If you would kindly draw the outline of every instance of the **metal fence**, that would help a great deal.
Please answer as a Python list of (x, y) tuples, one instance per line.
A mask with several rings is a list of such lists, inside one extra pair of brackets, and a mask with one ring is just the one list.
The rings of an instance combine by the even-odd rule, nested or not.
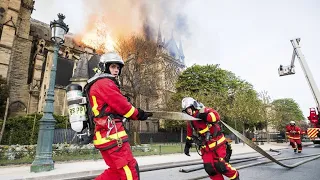
[[(143, 144), (158, 143), (177, 143), (181, 142), (181, 140), (184, 142), (186, 138), (186, 134), (184, 131), (181, 135), (181, 132), (160, 132), (154, 133), (143, 132), (139, 133), (140, 142)], [(71, 129), (55, 129), (54, 134), (54, 144), (63, 143), (77, 143), (79, 140), (77, 136), (75, 135), (76, 133)], [(285, 138), (285, 134), (283, 133), (272, 133), (261, 132), (257, 133), (247, 133), (245, 134), (247, 138), (251, 140), (263, 142), (267, 142), (267, 141), (269, 137), (269, 141), (274, 142), (278, 141), (280, 139), (284, 140)], [(227, 139), (228, 138), (232, 140), (236, 140), (236, 136), (233, 134), (228, 134), (230, 135), (225, 135)]]

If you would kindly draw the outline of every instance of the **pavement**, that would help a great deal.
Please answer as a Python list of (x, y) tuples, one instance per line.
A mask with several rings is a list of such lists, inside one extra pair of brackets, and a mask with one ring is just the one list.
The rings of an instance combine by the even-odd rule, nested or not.
[[(56, 162), (54, 165), (54, 170), (49, 171), (45, 172), (37, 172), (39, 173), (30, 172), (30, 164), (15, 166), (6, 166), (0, 167), (0, 180), (44, 180), (42, 179), (50, 180), (75, 179), (86, 176), (90, 175), (92, 176), (97, 175), (104, 171), (108, 167), (102, 159), (100, 160), (89, 160), (73, 162)], [(195, 152), (191, 152), (189, 157), (181, 153), (175, 154), (158, 155), (146, 156), (141, 156), (135, 157), (139, 164), (140, 168), (147, 167), (152, 165), (156, 165), (180, 162), (184, 162), (194, 160), (199, 160), (202, 158)], [(246, 154), (256, 152), (250, 147), (242, 143), (236, 144), (232, 143), (232, 147), (233, 151), (232, 157), (240, 156)], [(259, 145), (259, 147), (268, 152), (271, 149), (277, 150), (290, 148), (289, 143), (277, 143), (272, 142), (268, 143), (264, 143), (264, 145)]]

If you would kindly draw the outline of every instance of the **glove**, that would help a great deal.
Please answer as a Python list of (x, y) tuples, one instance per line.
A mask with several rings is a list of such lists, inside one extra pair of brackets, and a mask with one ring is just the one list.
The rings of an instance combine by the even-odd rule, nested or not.
[(184, 153), (188, 156), (190, 156), (189, 151), (192, 146), (192, 140), (188, 139), (187, 138), (184, 150)]
[(198, 116), (198, 118), (204, 121), (207, 121), (207, 117), (208, 113), (199, 113)]
[(149, 116), (150, 118), (153, 114), (149, 112), (145, 112), (145, 111), (139, 108), (138, 109), (138, 116), (137, 114), (138, 120), (142, 120), (143, 121), (148, 119)]

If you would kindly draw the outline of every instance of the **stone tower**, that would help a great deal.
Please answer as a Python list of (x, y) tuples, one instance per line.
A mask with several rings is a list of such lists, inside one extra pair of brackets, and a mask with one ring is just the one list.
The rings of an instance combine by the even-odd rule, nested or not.
[(6, 78), (10, 88), (9, 92), (11, 108), (16, 109), (20, 112), (27, 113), (28, 95), (28, 84), (27, 86), (31, 49), (32, 40), (29, 36), (30, 28), (30, 19), (34, 6), (34, 0), (2, 0), (0, 6), (1, 29), (0, 50), (0, 75)]

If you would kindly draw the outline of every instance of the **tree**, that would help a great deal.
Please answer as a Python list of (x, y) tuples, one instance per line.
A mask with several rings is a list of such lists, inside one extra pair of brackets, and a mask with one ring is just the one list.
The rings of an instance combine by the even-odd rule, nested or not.
[(4, 116), (6, 104), (6, 101), (9, 96), (9, 88), (7, 84), (5, 77), (4, 79), (0, 74), (0, 118), (1, 120)]
[(139, 96), (142, 95), (148, 96), (152, 96), (156, 95), (156, 83), (158, 80), (160, 71), (157, 67), (156, 55), (157, 47), (156, 43), (152, 41), (147, 40), (142, 36), (136, 36), (134, 35), (127, 39), (123, 38), (119, 39), (116, 49), (122, 58), (126, 60), (126, 64), (123, 69), (120, 81), (123, 86), (124, 91), (129, 94), (132, 99), (132, 101), (135, 105), (140, 106)]
[[(181, 111), (181, 100), (183, 97), (190, 96), (201, 102), (207, 106), (215, 108), (226, 122), (230, 123), (241, 116), (242, 121), (246, 120), (248, 122), (257, 120), (255, 118), (259, 117), (259, 111), (260, 102), (256, 93), (250, 84), (240, 79), (233, 73), (229, 71), (221, 69), (218, 65), (207, 65), (203, 66), (197, 65), (193, 65), (185, 70), (179, 77), (176, 85), (177, 91), (173, 96), (168, 106), (168, 110), (172, 110)], [(171, 129), (178, 126), (184, 127), (186, 122), (166, 121), (166, 127)]]
[[(125, 65), (126, 64), (122, 70), (122, 74), (120, 78), (120, 81), (122, 85), (122, 89), (126, 95), (128, 95), (132, 101), (133, 105), (137, 107), (141, 107), (150, 111), (149, 102), (154, 104), (160, 105), (162, 103), (155, 103), (155, 102), (163, 91), (163, 90), (167, 88), (167, 84), (163, 84), (170, 79), (175, 79), (176, 74), (179, 70), (179, 67), (176, 65), (172, 65), (176, 62), (168, 62), (163, 58), (159, 56), (157, 43), (142, 36), (137, 35), (133, 35), (129, 37), (123, 37), (118, 40), (115, 49), (125, 61)], [(132, 128), (137, 133), (140, 122), (134, 122), (130, 124), (130, 129)], [(159, 110), (162, 107), (154, 106), (150, 108)], [(148, 100), (149, 101), (144, 103), (142, 99)]]
[(283, 99), (279, 99), (275, 100), (271, 103), (275, 112), (275, 117), (271, 122), (272, 124), (276, 129), (281, 131), (284, 130), (285, 126), (291, 121), (295, 121), (297, 123), (300, 121), (304, 120), (305, 118), (299, 106), (293, 99), (289, 98), (285, 98)]
[(245, 135), (246, 129), (247, 131), (252, 130), (256, 127), (260, 127), (258, 126), (261, 125), (262, 119), (262, 101), (259, 99), (258, 94), (253, 88), (253, 87), (250, 83), (243, 81), (235, 90), (232, 96), (233, 99), (231, 104), (229, 105), (228, 116), (231, 120), (232, 119), (236, 127), (234, 127), (238, 130), (242, 129), (243, 135)]

